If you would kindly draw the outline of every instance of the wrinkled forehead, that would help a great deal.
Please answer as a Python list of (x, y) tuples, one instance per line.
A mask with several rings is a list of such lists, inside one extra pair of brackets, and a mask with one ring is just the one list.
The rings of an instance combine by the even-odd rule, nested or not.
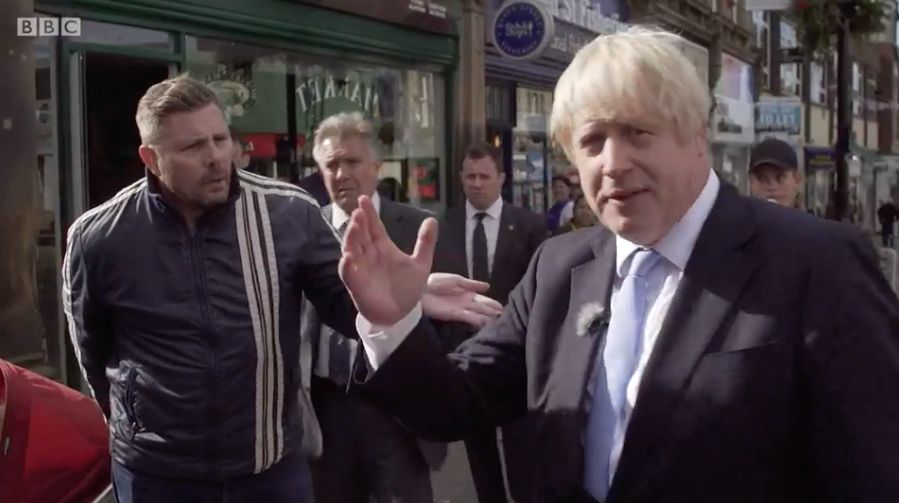
[(499, 169), (495, 164), (493, 160), (490, 156), (485, 156), (479, 158), (465, 157), (462, 164), (462, 174), (465, 176), (472, 176), (476, 175), (486, 177), (499, 177)]
[(194, 110), (170, 113), (161, 118), (159, 122), (158, 137), (161, 141), (179, 141), (191, 138), (226, 134), (230, 137), (228, 125), (221, 110), (214, 104), (210, 104)]
[(374, 155), (366, 141), (361, 135), (353, 134), (346, 134), (326, 138), (321, 141), (320, 148), (322, 155), (327, 159), (368, 157)]
[(653, 85), (644, 83), (644, 79), (636, 78), (631, 80), (630, 88), (597, 85), (592, 89), (586, 89), (582, 92), (573, 94), (571, 106), (574, 112), (572, 125), (576, 134), (584, 129), (600, 127), (604, 128), (625, 126), (656, 131), (668, 130), (674, 127), (669, 107), (659, 101), (659, 95)]

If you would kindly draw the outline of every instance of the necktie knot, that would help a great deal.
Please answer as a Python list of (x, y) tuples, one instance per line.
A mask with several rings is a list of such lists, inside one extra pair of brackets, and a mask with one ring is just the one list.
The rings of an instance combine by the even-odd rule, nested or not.
[(658, 263), (661, 256), (655, 251), (651, 249), (643, 249), (641, 248), (632, 255), (631, 263), (626, 277), (631, 277), (646, 278), (654, 266)]
[(479, 212), (475, 214), (475, 218), (480, 222), (482, 222), (484, 218), (488, 215), (486, 212)]
[(338, 229), (338, 233), (342, 236), (344, 235), (348, 226), (349, 222), (349, 220), (347, 220), (342, 223)]

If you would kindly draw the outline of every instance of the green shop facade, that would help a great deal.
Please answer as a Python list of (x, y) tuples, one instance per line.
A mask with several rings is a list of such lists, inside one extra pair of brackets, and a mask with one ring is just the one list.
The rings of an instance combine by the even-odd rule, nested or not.
[(245, 169), (294, 183), (314, 172), (311, 135), (322, 119), (342, 111), (360, 111), (373, 121), (380, 141), (381, 177), (393, 198), (441, 213), (450, 199), (452, 169), (447, 169), (451, 148), (454, 67), (458, 57), (459, 0), (305, 0), (34, 0), (34, 16), (80, 18), (80, 36), (36, 37), (33, 41), (38, 125), (37, 172), (39, 196), (36, 279), (38, 310), (33, 327), (4, 349), (4, 358), (35, 368), (77, 387), (80, 378), (65, 330), (59, 289), (65, 230), (79, 214), (111, 197), (121, 188), (145, 174), (137, 153), (139, 140), (133, 118), (138, 98), (155, 82), (184, 72), (213, 86), (250, 159)]

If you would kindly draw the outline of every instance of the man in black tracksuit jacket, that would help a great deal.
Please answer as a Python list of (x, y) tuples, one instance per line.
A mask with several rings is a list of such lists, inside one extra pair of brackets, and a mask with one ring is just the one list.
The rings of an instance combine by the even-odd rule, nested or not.
[[(222, 112), (208, 86), (186, 77), (177, 77), (152, 86), (138, 104), (137, 121), (142, 140), (140, 155), (148, 170), (146, 178), (126, 188), (110, 200), (82, 215), (70, 228), (63, 270), (63, 301), (69, 329), (84, 375), (109, 422), (114, 484), (118, 502), (311, 501), (311, 485), (302, 444), (311, 411), (299, 384), (301, 298), (304, 293), (325, 322), (341, 333), (355, 335), (356, 310), (337, 272), (342, 248), (334, 230), (322, 216), (316, 201), (302, 189), (232, 168), (232, 142)], [(446, 316), (446, 302), (439, 309)]]

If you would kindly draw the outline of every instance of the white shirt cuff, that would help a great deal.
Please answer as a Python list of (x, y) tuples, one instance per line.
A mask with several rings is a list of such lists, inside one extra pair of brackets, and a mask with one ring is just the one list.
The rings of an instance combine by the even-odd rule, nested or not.
[(358, 314), (356, 320), (356, 328), (359, 335), (369, 362), (373, 369), (377, 370), (406, 338), (419, 322), (422, 317), (422, 307), (420, 301), (406, 316), (394, 325), (386, 327), (371, 324), (364, 316)]

